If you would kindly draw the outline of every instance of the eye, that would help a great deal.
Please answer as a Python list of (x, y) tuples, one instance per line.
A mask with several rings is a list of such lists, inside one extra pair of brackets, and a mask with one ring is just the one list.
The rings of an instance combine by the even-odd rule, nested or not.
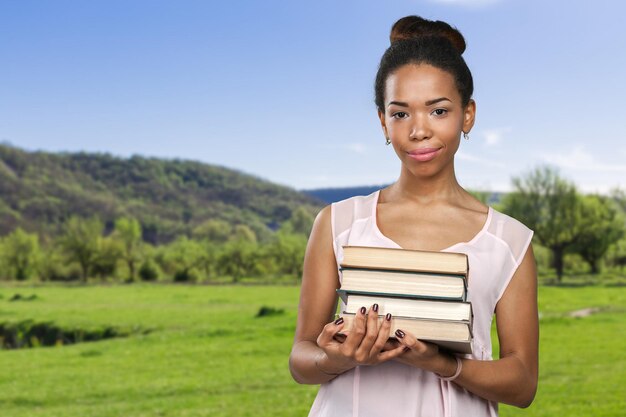
[(398, 119), (402, 119), (408, 117), (408, 114), (405, 112), (400, 111), (392, 114), (392, 117)]
[(447, 109), (440, 108), (433, 110), (433, 112), (432, 113), (437, 116), (441, 116), (445, 115), (448, 111)]

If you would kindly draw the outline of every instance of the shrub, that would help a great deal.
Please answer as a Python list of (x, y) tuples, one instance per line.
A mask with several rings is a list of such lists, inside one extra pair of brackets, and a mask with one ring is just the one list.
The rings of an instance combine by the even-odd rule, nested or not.
[(156, 281), (159, 277), (160, 274), (158, 265), (152, 260), (145, 260), (142, 264), (139, 270), (139, 276), (142, 281)]

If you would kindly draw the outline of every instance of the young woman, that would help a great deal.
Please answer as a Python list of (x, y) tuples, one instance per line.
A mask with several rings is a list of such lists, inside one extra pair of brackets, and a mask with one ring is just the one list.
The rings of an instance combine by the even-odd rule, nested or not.
[[(533, 400), (536, 391), (538, 371), (538, 327), (536, 269), (531, 246), (532, 231), (519, 222), (482, 204), (460, 186), (455, 176), (454, 157), (463, 136), (467, 138), (475, 120), (476, 104), (471, 98), (473, 90), (472, 76), (461, 55), (465, 49), (464, 37), (447, 23), (408, 16), (395, 23), (391, 32), (391, 45), (382, 57), (375, 83), (375, 100), (386, 143), (391, 144), (401, 163), (400, 176), (395, 183), (368, 196), (354, 197), (325, 207), (316, 218), (306, 252), (296, 335), (290, 359), (290, 370), (297, 383), (322, 384), (309, 416), (351, 416), (496, 416), (498, 401), (526, 408)], [(470, 269), (468, 296), (474, 311), (473, 355), (450, 355), (404, 331), (389, 335), (391, 319), (388, 314), (378, 326), (378, 305), (363, 306), (345, 340), (333, 337), (345, 326), (341, 318), (333, 321), (341, 275), (338, 269), (345, 245), (373, 246), (436, 251), (462, 252), (468, 255)], [(494, 312), (496, 316), (500, 351), (499, 359), (492, 360), (490, 329)]]

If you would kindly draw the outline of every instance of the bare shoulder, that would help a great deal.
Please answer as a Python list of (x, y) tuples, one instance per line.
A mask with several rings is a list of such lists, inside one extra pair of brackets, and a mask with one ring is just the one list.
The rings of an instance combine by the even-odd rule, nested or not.
[(483, 228), (488, 219), (489, 211), (490, 207), (468, 192), (464, 190), (465, 191), (464, 195), (452, 204), (449, 208), (450, 214), (454, 213), (454, 217), (458, 220), (459, 224), (457, 226), (462, 229), (466, 228), (474, 232), (475, 232)]
[(477, 198), (475, 194), (463, 189), (464, 193), (463, 197), (461, 202), (460, 202), (463, 207), (470, 212), (473, 212), (477, 214), (484, 214), (488, 213), (489, 207), (485, 202)]
[(321, 209), (318, 213), (315, 218), (312, 229), (310, 234), (309, 241), (321, 239), (322, 240), (327, 240), (332, 239), (331, 212), (331, 205), (328, 205)]
[[(326, 277), (332, 276), (333, 282), (336, 278), (336, 274), (330, 274), (336, 270), (331, 221), (331, 205), (327, 205), (316, 216), (310, 235), (305, 255), (304, 268), (303, 284), (307, 282), (312, 277), (317, 277), (313, 280), (319, 281), (319, 276)], [(321, 274), (320, 275), (320, 271), (325, 271)]]

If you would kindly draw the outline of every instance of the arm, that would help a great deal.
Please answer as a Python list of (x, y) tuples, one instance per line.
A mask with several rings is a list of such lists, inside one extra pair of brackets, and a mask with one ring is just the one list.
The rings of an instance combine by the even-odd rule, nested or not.
[(330, 211), (330, 206), (326, 206), (316, 217), (308, 242), (305, 255), (297, 323), (294, 341), (289, 361), (290, 370), (294, 380), (300, 383), (317, 384), (329, 381), (334, 377), (323, 373), (314, 361), (324, 352), (317, 345), (316, 340), (324, 327), (332, 319), (338, 298), (335, 291), (339, 286), (339, 280), (332, 242)]
[[(528, 407), (532, 402), (536, 393), (538, 376), (538, 343), (539, 333), (537, 299), (537, 275), (532, 247), (529, 248), (496, 308), (497, 329), (500, 346), (500, 358), (494, 361), (462, 360), (462, 371), (454, 382), (479, 396), (492, 401), (500, 402), (520, 407)], [(429, 370), (443, 376), (454, 375), (457, 366), (455, 358), (438, 351), (436, 346), (418, 341), (410, 334), (398, 339), (412, 350), (401, 357), (403, 362)]]
[(370, 309), (369, 313), (362, 311), (356, 316), (355, 325), (348, 334), (344, 341), (340, 342), (334, 339), (334, 335), (343, 328), (342, 320), (331, 322), (337, 303), (337, 295), (335, 290), (339, 287), (339, 280), (333, 247), (330, 214), (330, 207), (325, 207), (315, 220), (306, 250), (296, 332), (289, 362), (290, 370), (293, 377), (298, 383), (317, 384), (329, 381), (338, 375), (358, 365), (372, 365), (395, 358), (403, 352), (403, 345), (390, 350), (383, 351), (389, 335), (390, 325), (390, 316), (378, 327), (377, 306)]

